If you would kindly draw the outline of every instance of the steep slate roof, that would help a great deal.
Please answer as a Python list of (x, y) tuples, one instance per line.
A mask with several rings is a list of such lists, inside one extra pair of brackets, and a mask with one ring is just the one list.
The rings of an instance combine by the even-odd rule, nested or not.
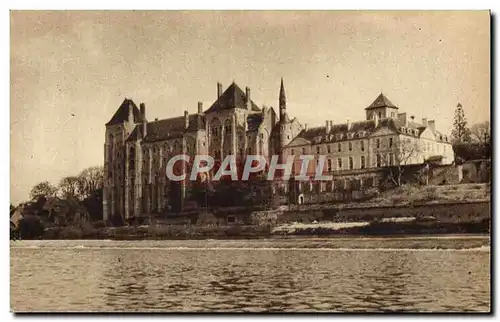
[(372, 103), (371, 105), (364, 109), (366, 110), (383, 107), (389, 107), (398, 109), (398, 107), (393, 104), (382, 92)]
[(117, 110), (111, 119), (107, 124), (106, 122), (106, 126), (120, 124), (128, 120), (129, 112), (129, 104), (132, 104), (133, 108), (134, 122), (138, 123), (142, 122), (143, 118), (139, 110), (133, 100), (129, 99), (126, 98)]
[[(205, 128), (205, 119), (203, 115), (194, 114), (189, 116), (189, 126), (186, 130), (184, 127), (184, 116), (166, 119), (147, 123), (147, 134), (143, 141), (146, 142), (151, 142), (165, 140), (175, 138), (181, 138), (185, 132), (190, 132)], [(127, 141), (137, 140), (140, 136), (140, 132), (143, 126), (139, 125), (134, 128)]]
[[(205, 113), (208, 113), (220, 110), (227, 109), (237, 108), (246, 109), (246, 95), (240, 87), (233, 82), (221, 95), (212, 105)], [(257, 105), (251, 100), (251, 107), (252, 111), (260, 111)]]
[[(361, 137), (359, 132), (365, 132), (364, 137), (368, 136), (376, 130), (374, 120), (367, 120), (363, 121), (353, 122), (350, 125), (350, 130), (348, 131), (347, 127), (347, 123), (337, 124), (333, 124), (329, 133), (328, 134), (334, 136), (332, 141), (344, 141), (349, 139), (344, 136), (339, 140), (337, 140), (336, 135), (339, 134), (353, 133), (355, 135), (350, 139), (357, 139)], [(304, 139), (308, 141), (313, 141), (317, 137), (322, 137), (326, 135), (326, 127), (324, 126), (318, 127), (310, 128), (306, 130), (302, 130), (292, 142), (296, 140), (295, 139), (300, 138)], [(398, 120), (389, 118), (379, 120), (378, 128), (381, 127), (386, 127), (391, 129), (396, 132), (398, 132), (400, 127)]]

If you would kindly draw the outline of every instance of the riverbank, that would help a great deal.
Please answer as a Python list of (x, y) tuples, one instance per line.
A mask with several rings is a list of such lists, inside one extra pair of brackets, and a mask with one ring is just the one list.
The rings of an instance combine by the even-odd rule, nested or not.
[(454, 223), (442, 223), (429, 220), (412, 219), (404, 221), (361, 222), (339, 223), (289, 224), (274, 227), (249, 225), (219, 226), (206, 227), (190, 225), (182, 226), (178, 225), (164, 226), (108, 227), (96, 229), (80, 229), (72, 227), (52, 228), (46, 230), (42, 238), (51, 240), (62, 239), (72, 240), (79, 239), (135, 240), (173, 240), (196, 239), (251, 239), (296, 236), (311, 236), (332, 237), (357, 235), (362, 236), (390, 236), (419, 235), (476, 234), (490, 234), (490, 221)]
[(73, 239), (149, 240), (202, 239), (249, 239), (294, 236), (323, 236), (330, 237), (350, 235), (371, 236), (387, 236), (445, 234), (490, 234), (491, 206), (489, 200), (490, 184), (470, 184), (468, 185), (415, 187), (411, 186), (400, 187), (380, 195), (375, 199), (366, 202), (338, 203), (306, 205), (292, 205), (269, 211), (256, 211), (246, 210), (238, 214), (236, 210), (227, 209), (217, 210), (212, 214), (206, 214), (200, 219), (200, 214), (180, 214), (158, 217), (153, 224), (143, 225), (138, 224), (119, 227), (111, 227), (105, 222), (88, 223), (80, 227), (56, 227), (43, 229), (31, 239)]

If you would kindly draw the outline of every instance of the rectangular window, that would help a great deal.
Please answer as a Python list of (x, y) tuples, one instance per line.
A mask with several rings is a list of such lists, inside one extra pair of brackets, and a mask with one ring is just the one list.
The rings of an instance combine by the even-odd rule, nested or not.
[(353, 158), (351, 157), (349, 157), (349, 169), (353, 169), (354, 168), (353, 165)]
[(376, 139), (376, 147), (379, 148), (380, 148), (380, 139)]
[(349, 142), (348, 147), (349, 145), (349, 151), (352, 151), (352, 142)]
[(331, 153), (331, 146), (329, 145), (327, 145), (327, 153)]
[(389, 138), (389, 147), (392, 147), (393, 145), (393, 138)]
[(364, 141), (363, 139), (360, 143), (361, 152), (362, 151), (364, 151)]
[(394, 154), (390, 153), (389, 156), (389, 160), (390, 166), (393, 166), (394, 164)]
[(364, 169), (365, 167), (365, 156), (361, 156), (361, 169)]
[(294, 149), (291, 149), (291, 153), (289, 154), (294, 155)]
[(331, 172), (332, 170), (332, 160), (330, 159), (328, 159), (328, 172)]
[(316, 147), (316, 150), (317, 154), (320, 154), (320, 147)]
[(379, 154), (377, 154), (376, 159), (377, 167), (381, 167), (382, 165), (381, 155)]
[(338, 152), (341, 152), (342, 151), (341, 144), (342, 143), (338, 143)]
[(340, 158), (338, 158), (337, 163), (339, 171), (341, 168), (342, 170), (342, 159)]
[(302, 150), (302, 154), (305, 155), (306, 153), (306, 148), (303, 148)]

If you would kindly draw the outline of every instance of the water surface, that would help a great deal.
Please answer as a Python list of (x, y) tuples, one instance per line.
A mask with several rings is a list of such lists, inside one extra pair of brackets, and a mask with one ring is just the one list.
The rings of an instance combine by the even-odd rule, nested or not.
[(445, 237), (369, 238), (333, 238), (329, 239), (305, 238), (250, 240), (116, 241), (11, 241), (11, 309), (16, 312), (148, 311), (171, 312), (195, 311), (218, 312), (234, 311), (347, 312), (409, 311), (455, 312), (474, 311), (486, 312), (490, 310), (490, 253), (488, 236), (453, 236)]

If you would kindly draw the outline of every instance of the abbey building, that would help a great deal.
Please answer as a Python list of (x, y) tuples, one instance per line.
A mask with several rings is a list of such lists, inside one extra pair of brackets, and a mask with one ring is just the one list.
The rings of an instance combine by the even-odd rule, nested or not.
[[(180, 201), (180, 210), (189, 193), (189, 182), (170, 182), (166, 176), (166, 164), (172, 156), (182, 154), (190, 155), (209, 154), (219, 163), (228, 155), (234, 155), (242, 161), (248, 155), (262, 155), (269, 159), (272, 155), (279, 155), (283, 158), (292, 155), (326, 155), (327, 160), (323, 171), (333, 174), (333, 177), (367, 173), (374, 169), (399, 164), (421, 164), (431, 157), (438, 157), (444, 165), (453, 162), (454, 157), (453, 150), (447, 136), (437, 131), (433, 120), (422, 119), (421, 123), (403, 113), (381, 93), (366, 109), (366, 120), (354, 122), (340, 122), (326, 121), (325, 126), (308, 128), (295, 118), (290, 118), (287, 112), (285, 90), (282, 79), (278, 97), (278, 113), (271, 107), (259, 106), (252, 100), (250, 88), (246, 87), (244, 91), (234, 82), (223, 91), (222, 85), (218, 82), (216, 99), (208, 109), (204, 110), (202, 102), (198, 102), (196, 114), (185, 111), (183, 116), (153, 121), (147, 121), (145, 104), (136, 105), (131, 99), (125, 99), (106, 126), (104, 153), (104, 165), (103, 216), (105, 220), (113, 216), (127, 218), (144, 214), (165, 212)], [(299, 160), (293, 166), (293, 174), (297, 175), (300, 170)], [(314, 172), (317, 162), (311, 162), (308, 171)]]

